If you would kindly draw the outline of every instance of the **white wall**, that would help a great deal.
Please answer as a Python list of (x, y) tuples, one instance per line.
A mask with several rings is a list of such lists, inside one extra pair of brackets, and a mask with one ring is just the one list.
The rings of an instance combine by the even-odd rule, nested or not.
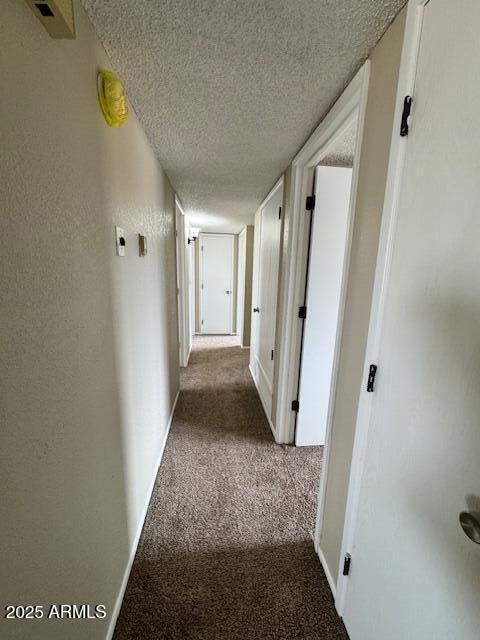
[[(95, 81), (98, 68), (111, 66), (78, 1), (76, 5), (77, 40), (51, 40), (24, 1), (3, 0), (0, 27), (2, 54), (0, 58), (2, 173), (0, 188), (1, 334), (1, 499), (2, 603), (82, 603), (105, 604), (110, 617), (156, 467), (178, 385), (177, 318), (175, 288), (174, 193), (155, 157), (132, 109), (128, 124), (118, 131), (107, 126), (98, 106)], [(108, 620), (16, 622), (2, 620), (1, 638), (92, 640), (105, 638)], [(115, 257), (113, 225), (124, 226), (127, 237), (126, 258)], [(139, 258), (136, 233), (148, 236), (148, 257)]]

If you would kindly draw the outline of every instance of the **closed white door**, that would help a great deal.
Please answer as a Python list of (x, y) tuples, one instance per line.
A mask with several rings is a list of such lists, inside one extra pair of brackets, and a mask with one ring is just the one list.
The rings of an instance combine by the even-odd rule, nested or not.
[(306, 303), (307, 311), (304, 330), (299, 391), (299, 410), (296, 423), (295, 442), (297, 446), (324, 444), (333, 382), (333, 374), (339, 324), (343, 273), (346, 254), (352, 168), (317, 167), (315, 181), (316, 206), (313, 215)]
[(280, 183), (257, 213), (255, 218), (254, 283), (252, 327), (251, 369), (268, 416), (271, 417), (274, 375), (276, 320), (279, 270), (281, 221), (280, 214), (283, 198), (283, 183)]
[(193, 241), (188, 245), (189, 263), (189, 281), (190, 303), (190, 334), (191, 338), (190, 343), (190, 348), (192, 344), (192, 337), (195, 333), (195, 307), (196, 303), (195, 290), (195, 242), (197, 241)]
[(233, 314), (233, 278), (234, 236), (227, 234), (200, 234), (199, 238), (200, 246), (200, 298), (201, 332), (209, 334), (232, 334)]
[(346, 596), (344, 618), (351, 640), (477, 640), (480, 636), (480, 547), (466, 536), (459, 524), (460, 511), (480, 511), (480, 37), (480, 3), (476, 0), (431, 0), (425, 8), (413, 100), (412, 121), (408, 136), (391, 265), (380, 338), (373, 403)]

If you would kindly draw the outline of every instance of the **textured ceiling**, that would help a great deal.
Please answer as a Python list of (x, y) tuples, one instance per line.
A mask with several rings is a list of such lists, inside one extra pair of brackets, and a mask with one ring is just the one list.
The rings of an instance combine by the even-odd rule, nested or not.
[(354, 157), (357, 127), (357, 123), (355, 120), (334, 143), (328, 152), (326, 156), (324, 156), (319, 164), (323, 166), (344, 167), (352, 167)]
[(129, 97), (161, 162), (193, 222), (206, 229), (238, 231), (251, 217), (261, 201), (365, 59), (406, 0), (83, 0), (90, 18), (112, 61), (113, 66), (125, 83)]

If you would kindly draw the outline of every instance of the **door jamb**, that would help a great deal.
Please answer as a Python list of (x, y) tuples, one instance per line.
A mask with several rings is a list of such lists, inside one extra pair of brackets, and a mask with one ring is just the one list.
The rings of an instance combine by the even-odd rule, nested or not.
[(190, 321), (190, 312), (189, 307), (190, 303), (189, 278), (186, 247), (186, 219), (184, 211), (177, 196), (175, 196), (176, 224), (179, 219), (180, 223), (176, 229), (177, 272), (177, 279), (178, 319), (179, 353), (180, 367), (187, 367), (191, 348)]
[[(429, 0), (409, 0), (407, 12), (397, 88), (396, 107), (394, 118), (381, 227), (370, 318), (362, 382), (368, 378), (369, 363), (378, 361), (381, 332), (391, 265), (392, 253), (406, 150), (407, 138), (399, 135), (404, 96), (413, 94), (414, 88), (424, 9)], [(363, 383), (359, 399), (345, 515), (345, 519), (339, 564), (339, 568), (335, 604), (338, 614), (342, 616), (347, 598), (348, 576), (343, 576), (343, 559), (346, 553), (352, 553), (355, 537), (355, 527), (359, 507), (361, 479), (363, 474), (374, 395), (366, 392)]]
[[(294, 443), (295, 415), (291, 408), (291, 402), (296, 396), (299, 372), (299, 358), (301, 346), (301, 324), (298, 317), (298, 308), (303, 304), (306, 270), (306, 255), (308, 251), (308, 217), (305, 213), (305, 199), (311, 194), (315, 169), (321, 160), (328, 152), (338, 137), (357, 119), (356, 148), (352, 182), (346, 256), (344, 267), (339, 318), (339, 328), (342, 324), (346, 283), (349, 265), (350, 250), (356, 199), (364, 115), (366, 108), (371, 61), (367, 60), (292, 162), (291, 188), (287, 208), (290, 213), (290, 220), (285, 232), (281, 280), (282, 284), (280, 313), (284, 321), (281, 328), (277, 394), (275, 400), (278, 443)], [(334, 364), (334, 380), (336, 380), (338, 352)], [(331, 417), (327, 424), (327, 440), (329, 435)]]
[(202, 237), (207, 236), (218, 236), (230, 238), (232, 246), (231, 282), (232, 289), (230, 299), (230, 328), (229, 333), (224, 335), (233, 335), (234, 313), (234, 297), (236, 294), (235, 271), (235, 258), (234, 254), (235, 250), (234, 239), (234, 234), (226, 233), (216, 233), (200, 232), (198, 238), (200, 255), (199, 258), (199, 316), (200, 329), (199, 333), (208, 335), (208, 333), (203, 330), (202, 320), (203, 316), (203, 291), (202, 286), (203, 282), (203, 262), (202, 241)]
[[(237, 259), (238, 263), (237, 282), (237, 293), (236, 291), (237, 307), (236, 332), (239, 337), (241, 346), (243, 347), (244, 322), (245, 306), (245, 285), (246, 263), (246, 250), (247, 230), (245, 226), (238, 235), (238, 255)], [(244, 268), (242, 273), (240, 268), (241, 260), (241, 244), (243, 244), (243, 256)]]

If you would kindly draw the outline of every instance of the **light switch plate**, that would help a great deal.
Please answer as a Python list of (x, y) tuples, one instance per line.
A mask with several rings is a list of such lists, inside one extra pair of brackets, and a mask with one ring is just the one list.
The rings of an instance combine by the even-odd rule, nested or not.
[(125, 247), (126, 243), (125, 238), (124, 229), (115, 225), (115, 234), (116, 248), (116, 252), (117, 256), (124, 257), (125, 255)]

